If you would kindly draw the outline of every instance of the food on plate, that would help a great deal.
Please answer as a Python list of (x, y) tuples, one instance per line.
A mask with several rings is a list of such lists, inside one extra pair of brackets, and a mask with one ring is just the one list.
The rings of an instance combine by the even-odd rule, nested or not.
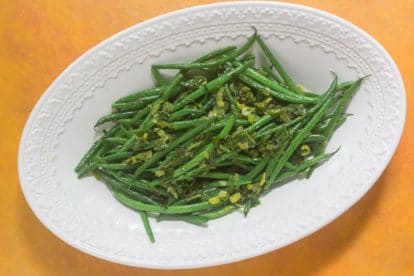
[[(215, 50), (188, 63), (152, 65), (151, 72), (156, 84), (151, 88), (121, 98), (112, 104), (112, 112), (100, 118), (95, 126), (104, 129), (101, 137), (94, 143), (75, 169), (79, 177), (89, 174), (106, 183), (117, 200), (139, 212), (150, 240), (155, 241), (148, 219), (148, 214), (155, 215), (158, 219), (173, 218), (196, 224), (203, 224), (241, 208), (245, 216), (251, 208), (258, 205), (260, 197), (264, 192), (298, 177), (310, 177), (314, 169), (333, 156), (337, 151), (326, 153), (325, 148), (333, 133), (347, 118), (346, 108), (364, 79), (339, 83), (336, 74), (325, 92), (319, 94), (307, 91), (292, 79), (255, 29), (254, 34), (240, 47), (231, 46)], [(256, 42), (261, 49), (261, 53), (266, 59), (266, 64), (258, 67), (255, 63), (256, 57), (248, 51)], [(161, 70), (177, 70), (176, 76), (166, 79)]]

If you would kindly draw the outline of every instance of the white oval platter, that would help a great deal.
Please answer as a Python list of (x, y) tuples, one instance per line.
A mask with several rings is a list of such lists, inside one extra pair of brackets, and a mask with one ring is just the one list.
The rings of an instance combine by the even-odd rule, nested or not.
[[(405, 93), (401, 77), (395, 64), (382, 46), (366, 33), (353, 25), (329, 13), (298, 5), (264, 2), (231, 2), (190, 8), (163, 15), (136, 25), (111, 37), (89, 51), (67, 68), (46, 91), (34, 108), (25, 126), (20, 145), (18, 165), (22, 191), (34, 213), (45, 226), (62, 240), (82, 251), (100, 258), (127, 265), (166, 269), (203, 267), (233, 262), (266, 253), (294, 242), (314, 232), (332, 221), (359, 200), (372, 186), (385, 168), (397, 146), (403, 129), (405, 117)], [(97, 118), (110, 111), (110, 103), (124, 95), (153, 85), (149, 70), (151, 64), (189, 60), (207, 51), (232, 44), (240, 45), (253, 31), (250, 26), (254, 26), (278, 55), (295, 80), (312, 90), (323, 91), (332, 79), (331, 71), (337, 72), (341, 80), (351, 80), (359, 76), (370, 75), (352, 101), (348, 111), (354, 114), (335, 134), (327, 149), (342, 148), (331, 160), (317, 169), (310, 180), (297, 180), (272, 191), (263, 197), (259, 206), (252, 209), (247, 218), (237, 212), (209, 223), (209, 227), (200, 227), (177, 221), (151, 221), (157, 243), (149, 243), (138, 214), (117, 202), (104, 184), (91, 177), (79, 180), (73, 169), (96, 137), (93, 126)]]

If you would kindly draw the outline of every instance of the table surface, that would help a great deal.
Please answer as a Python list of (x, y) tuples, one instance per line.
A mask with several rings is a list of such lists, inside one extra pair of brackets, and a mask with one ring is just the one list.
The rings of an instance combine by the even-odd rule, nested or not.
[(345, 275), (387, 275), (414, 275), (414, 207), (414, 151), (410, 145), (414, 139), (413, 92), (414, 86), (414, 26), (411, 21), (413, 0), (377, 1), (349, 0), (306, 0), (292, 1), (328, 11), (346, 19), (367, 31), (383, 45), (395, 60), (403, 76), (407, 93), (408, 110), (405, 129), (401, 142), (390, 164), (375, 185), (364, 198), (343, 215), (323, 229), (300, 241), (274, 252), (237, 263), (203, 269), (180, 271), (164, 271), (135, 268), (110, 263), (82, 253), (67, 245), (56, 237), (41, 224), (30, 210), (20, 190), (17, 169), (17, 151), (21, 133), (28, 115), (36, 102), (51, 82), (75, 59), (99, 42), (125, 28), (155, 16), (177, 9), (215, 1), (180, 0), (168, 1), (148, 1), (74, 0), (68, 1), (38, 0), (32, 1), (15, 0), (3, 2), (0, 11), (0, 124), (1, 133), (0, 144), (0, 175), (2, 191), (0, 195), (0, 275), (125, 275), (135, 273), (141, 275), (226, 275), (230, 274), (247, 275), (254, 273), (261, 275)]

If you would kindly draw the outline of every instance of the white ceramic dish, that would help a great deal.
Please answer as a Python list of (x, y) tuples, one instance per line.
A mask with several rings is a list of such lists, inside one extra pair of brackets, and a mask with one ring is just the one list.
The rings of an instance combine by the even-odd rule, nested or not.
[[(23, 192), (34, 213), (47, 228), (67, 243), (89, 254), (111, 261), (129, 265), (157, 268), (193, 268), (228, 263), (266, 253), (296, 241), (316, 231), (340, 215), (364, 195), (375, 182), (388, 163), (397, 146), (403, 129), (405, 116), (405, 92), (398, 69), (386, 51), (370, 36), (351, 24), (331, 14), (303, 6), (265, 2), (231, 2), (190, 8), (167, 14), (134, 26), (104, 41), (77, 60), (62, 73), (47, 90), (33, 110), (24, 129), (19, 150), (19, 175)], [(330, 70), (337, 72), (342, 80), (354, 79), (358, 76), (371, 75), (355, 97), (349, 109), (354, 115), (335, 134), (328, 148), (342, 147), (337, 155), (317, 170), (309, 181), (295, 181), (271, 192), (262, 199), (262, 204), (252, 210), (246, 219), (239, 212), (211, 222), (206, 229), (177, 221), (152, 222), (157, 242), (150, 245), (137, 213), (119, 204), (111, 195), (106, 186), (90, 177), (78, 181), (73, 168), (95, 138), (93, 125), (97, 118), (110, 110), (110, 103), (121, 96), (151, 85), (150, 64), (188, 60), (208, 50), (231, 44), (240, 44), (253, 32), (249, 26), (254, 26), (278, 54), (295, 80), (314, 90), (324, 90), (331, 79)]]

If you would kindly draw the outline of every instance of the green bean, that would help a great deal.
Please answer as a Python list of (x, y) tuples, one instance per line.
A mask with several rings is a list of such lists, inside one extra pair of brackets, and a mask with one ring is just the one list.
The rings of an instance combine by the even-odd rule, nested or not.
[(209, 209), (212, 206), (207, 202), (202, 202), (194, 204), (184, 205), (174, 205), (166, 207), (159, 206), (148, 204), (143, 203), (139, 201), (134, 200), (128, 197), (121, 193), (115, 191), (113, 196), (123, 204), (129, 207), (140, 211), (144, 211), (152, 213), (167, 214), (184, 214), (189, 213), (196, 212)]
[[(353, 96), (361, 84), (364, 79), (365, 78), (360, 78), (345, 90), (344, 96), (340, 99), (332, 117), (329, 122), (326, 129), (323, 131), (323, 135), (327, 138), (326, 139), (316, 150), (316, 155), (320, 154), (325, 150), (327, 143), (331, 137), (333, 133), (333, 132), (337, 126), (341, 116), (348, 105)], [(307, 177), (309, 177), (312, 173), (313, 169), (312, 169), (308, 172)]]
[(256, 139), (270, 135), (279, 133), (281, 130), (286, 129), (286, 128), (296, 124), (297, 123), (301, 120), (303, 120), (305, 116), (301, 116), (296, 119), (291, 121), (291, 122), (281, 124), (269, 129), (265, 129), (267, 130), (257, 132), (254, 136)]
[(197, 217), (201, 217), (210, 220), (216, 219), (224, 216), (234, 211), (237, 207), (233, 205), (228, 205), (218, 210), (200, 214), (201, 215), (197, 215)]
[(282, 140), (273, 154), (270, 159), (270, 160), (267, 165), (265, 171), (265, 175), (267, 179), (271, 177), (272, 175), (272, 173), (280, 158), (283, 154), (285, 149), (288, 145), (289, 143), (289, 139), (286, 139)]
[[(349, 88), (354, 82), (355, 81), (348, 81), (340, 83), (337, 86), (336, 91), (342, 91)], [(310, 91), (306, 91), (305, 94), (308, 95), (316, 95), (319, 94), (311, 91)], [(303, 92), (298, 92), (301, 93), (305, 93)]]
[(97, 174), (99, 178), (103, 180), (106, 184), (110, 186), (113, 191), (119, 191), (125, 194), (131, 198), (148, 204), (158, 205), (160, 204), (147, 196), (139, 192), (130, 190), (129, 187), (132, 186), (128, 183), (124, 183), (121, 181), (117, 179), (112, 177), (105, 172), (101, 171), (98, 171)]
[(183, 121), (179, 121), (170, 123), (169, 127), (173, 129), (178, 130), (189, 128), (196, 126), (202, 122), (204, 122), (207, 120), (209, 120), (210, 119), (206, 117), (202, 118), (204, 117), (196, 119), (195, 119)]
[(196, 63), (201, 63), (216, 57), (233, 51), (234, 50), (238, 48), (235, 46), (229, 46), (227, 47), (221, 48), (208, 53), (205, 55), (199, 58), (194, 61)]
[(237, 160), (245, 162), (252, 164), (258, 164), (256, 163), (260, 162), (260, 158), (254, 158), (241, 154), (234, 153), (236, 154), (233, 156), (232, 157), (233, 160)]
[(134, 134), (128, 129), (124, 127), (126, 126), (122, 125), (119, 125), (119, 135), (116, 136), (118, 137), (122, 136), (123, 137), (129, 138)]
[(126, 111), (128, 112), (113, 113), (103, 116), (100, 118), (99, 118), (94, 127), (96, 127), (102, 124), (107, 122), (114, 121), (121, 119), (128, 118), (132, 117), (135, 113), (134, 111)]
[(107, 161), (105, 162), (121, 159), (132, 156), (135, 153), (131, 152), (126, 152), (118, 151), (118, 152), (105, 156), (100, 159), (103, 161)]
[(265, 67), (263, 68), (268, 75), (274, 80), (278, 83), (282, 85), (284, 85), (283, 80), (272, 70), (273, 66), (269, 66), (271, 67)]
[(243, 186), (249, 184), (253, 181), (249, 180), (245, 180), (241, 179), (239, 180), (222, 180), (214, 181), (209, 183), (209, 187), (236, 187)]
[(172, 122), (173, 122), (184, 117), (188, 115), (196, 116), (200, 116), (206, 113), (204, 112), (196, 109), (188, 108), (184, 108), (182, 109), (177, 111), (173, 113), (169, 116), (169, 121)]
[(198, 167), (186, 172), (185, 172), (181, 174), (180, 175), (175, 177), (175, 180), (180, 181), (187, 180), (191, 180), (195, 178), (197, 176), (202, 172), (203, 172), (204, 168)]
[(152, 67), (151, 70), (152, 75), (154, 79), (159, 86), (163, 86), (167, 85), (168, 82), (165, 79), (161, 74), (158, 69)]
[(191, 169), (198, 165), (201, 161), (209, 157), (211, 151), (212, 151), (214, 147), (215, 146), (211, 143), (204, 148), (202, 152), (201, 152), (197, 155), (191, 160), (183, 166), (175, 171), (173, 177), (175, 178), (187, 172)]
[[(226, 119), (222, 119), (211, 126), (204, 131), (203, 130), (203, 134), (217, 130), (223, 128), (226, 123)], [(247, 120), (241, 119), (236, 119), (235, 121), (235, 125), (238, 126), (249, 126), (250, 124)]]
[(103, 143), (102, 146), (96, 154), (90, 161), (90, 163), (92, 163), (96, 161), (96, 160), (100, 158), (107, 153), (107, 152), (111, 146), (111, 145), (106, 144), (108, 143)]
[(232, 158), (237, 155), (237, 152), (228, 152), (230, 153), (225, 153), (219, 156), (215, 159), (215, 164), (218, 164)]
[[(265, 132), (271, 129), (273, 129), (278, 126), (277, 125), (276, 123), (270, 123), (268, 124), (267, 124), (261, 128), (256, 132), (257, 135), (261, 135), (260, 134)], [(255, 137), (257, 137), (256, 135)]]
[(132, 148), (137, 139), (137, 136), (134, 135), (130, 137), (127, 141), (120, 149), (120, 151), (127, 151)]
[(93, 157), (98, 151), (102, 145), (102, 139), (95, 141), (91, 148), (88, 151), (80, 161), (76, 167), (75, 168), (75, 172), (79, 173), (80, 172), (82, 168), (84, 168), (87, 164)]
[(150, 128), (154, 125), (153, 118), (153, 116), (149, 113), (148, 113), (144, 120), (140, 125), (138, 129), (138, 131), (144, 131)]
[(335, 91), (337, 84), (336, 77), (335, 80), (329, 91), (323, 103), (319, 109), (304, 128), (295, 136), (287, 148), (282, 155), (280, 159), (277, 163), (271, 174), (269, 179), (269, 183), (273, 183), (283, 167), (302, 140), (307, 137), (314, 127), (319, 121), (322, 117), (326, 111), (326, 110), (330, 105), (332, 101), (332, 96)]
[[(171, 96), (178, 88), (178, 86), (180, 82), (183, 77), (182, 74), (178, 74), (168, 86), (161, 97), (153, 103), (154, 106), (160, 104), (160, 103), (168, 100)], [(147, 115), (143, 122), (138, 129), (143, 131), (148, 129), (152, 127), (154, 124), (153, 118), (153, 114), (151, 114), (150, 110), (148, 110), (149, 112), (145, 114)], [(132, 120), (132, 121), (137, 118), (135, 116)]]
[(297, 168), (298, 167), (289, 162), (286, 162), (285, 167), (290, 170), (296, 170)]
[[(75, 169), (75, 172), (77, 172), (79, 178), (82, 177), (92, 170), (95, 167), (90, 163), (92, 163), (94, 159), (98, 156), (102, 150), (103, 146), (103, 138), (107, 135), (105, 135), (96, 141), (94, 143), (90, 149), (81, 160), (80, 162)], [(113, 133), (119, 129), (118, 127), (114, 127), (107, 133)]]
[(147, 106), (137, 113), (136, 114), (133, 118), (132, 117), (130, 122), (132, 126), (133, 125), (135, 124), (140, 120), (146, 116), (149, 112), (149, 107)]
[[(179, 169), (175, 170), (174, 174), (174, 178), (178, 177), (184, 174), (196, 166), (203, 160), (207, 158), (208, 159), (211, 152), (215, 147), (214, 143), (210, 143), (199, 153), (192, 159)], [(217, 137), (218, 141), (226, 138), (234, 125), (234, 124), (236, 120), (236, 115), (232, 114), (227, 121), (227, 122), (222, 130)]]
[(339, 150), (336, 150), (335, 152), (328, 154), (324, 154), (314, 157), (311, 159), (305, 161), (299, 166), (296, 169), (285, 172), (279, 175), (276, 180), (272, 183), (269, 185), (272, 186), (281, 183), (293, 177), (311, 167), (317, 164), (319, 164), (328, 160)]
[(233, 112), (237, 110), (237, 102), (231, 94), (228, 84), (226, 84), (225, 87), (225, 95), (228, 99), (230, 103), (231, 108)]
[(257, 175), (261, 173), (266, 166), (269, 160), (269, 156), (265, 157), (255, 166), (253, 170), (252, 170), (247, 174), (243, 177), (243, 180), (250, 180), (254, 179)]
[(305, 95), (297, 94), (294, 93), (284, 87), (273, 81), (256, 72), (256, 71), (250, 68), (249, 67), (246, 71), (245, 75), (248, 77), (253, 79), (269, 88), (269, 89), (285, 95), (286, 96), (290, 96), (291, 99), (296, 98), (301, 101), (298, 103), (317, 103), (318, 101), (318, 97), (310, 97)]
[(192, 196), (190, 196), (190, 197), (179, 200), (171, 204), (174, 205), (187, 205), (195, 201), (196, 200), (198, 200), (201, 196), (201, 194), (196, 194)]
[(121, 125), (127, 128), (131, 128), (132, 127), (130, 123), (131, 118), (130, 120), (130, 118), (126, 118), (124, 119), (119, 119), (114, 121), (115, 124), (120, 125)]
[(248, 163), (244, 163), (236, 160), (231, 160), (233, 161), (223, 162), (219, 163), (215, 165), (216, 168), (225, 167), (230, 167), (228, 166), (240, 168), (246, 171), (249, 171), (253, 169), (253, 166), (249, 165)]
[(79, 169), (77, 173), (78, 177), (79, 178), (80, 178), (86, 175), (97, 167), (95, 162), (91, 162), (87, 164), (86, 164)]
[(252, 132), (261, 127), (265, 125), (270, 122), (273, 118), (273, 116), (271, 115), (264, 115), (264, 116), (257, 120), (255, 123), (248, 127), (245, 131), (248, 133)]
[(348, 105), (353, 96), (361, 84), (364, 78), (361, 78), (358, 80), (348, 88), (346, 90), (343, 97), (339, 102), (337, 107), (334, 112), (333, 116), (329, 122), (328, 126), (324, 133), (324, 134), (328, 141), (332, 135), (336, 125), (341, 116)]
[(135, 178), (139, 176), (144, 170), (159, 160), (172, 150), (179, 145), (193, 137), (199, 133), (205, 128), (209, 126), (212, 122), (212, 120), (210, 119), (200, 124), (199, 126), (189, 130), (182, 135), (176, 138), (175, 140), (168, 144), (167, 148), (154, 154), (151, 159), (147, 160), (144, 164), (137, 168), (134, 174)]
[[(203, 160), (207, 158), (208, 159), (211, 152), (214, 148), (216, 146), (212, 143), (210, 143), (198, 154), (191, 160), (183, 166), (175, 171), (173, 175), (174, 179), (175, 178), (187, 172), (191, 169), (196, 166)], [(217, 140), (221, 140), (227, 137), (229, 133), (234, 125), (236, 118), (236, 117), (233, 113), (229, 118), (224, 127), (217, 137)]]
[[(329, 121), (324, 121), (326, 122), (322, 122), (315, 127), (314, 132), (318, 133), (322, 133), (326, 131), (327, 127), (328, 127)], [(339, 117), (336, 125), (335, 128), (337, 128), (345, 122), (348, 116), (344, 114)]]
[(211, 61), (212, 62), (206, 62), (177, 64), (171, 64), (153, 65), (154, 68), (163, 69), (183, 69), (187, 70), (189, 69), (206, 68), (215, 67), (226, 63), (227, 62), (232, 60), (241, 55), (245, 52), (251, 47), (254, 42), (256, 38), (256, 30), (254, 34), (254, 35), (249, 38), (246, 43), (236, 50), (231, 52), (231, 53), (219, 59)]
[(283, 80), (289, 88), (290, 89), (295, 92), (299, 92), (297, 86), (276, 58), (258, 34), (256, 38), (256, 39), (259, 45), (262, 49), (265, 55), (269, 60), (273, 66), (278, 72), (282, 78)]
[(148, 219), (147, 212), (143, 211), (139, 211), (141, 218), (142, 219), (145, 230), (151, 242), (154, 243), (155, 241), (155, 239), (150, 225)]
[(339, 91), (342, 90), (347, 89), (355, 83), (354, 81), (348, 81), (346, 82), (345, 82), (338, 84), (337, 90)]
[(188, 104), (192, 102), (203, 95), (206, 91), (207, 90), (209, 91), (214, 89), (230, 80), (233, 76), (238, 74), (242, 72), (252, 65), (252, 62), (249, 61), (222, 75), (213, 80), (206, 84), (206, 86), (202, 86), (198, 89), (178, 102), (173, 105), (173, 107), (174, 111), (178, 110)]
[(131, 166), (129, 164), (123, 163), (112, 163), (108, 164), (102, 163), (100, 164), (96, 164), (96, 167), (99, 168), (114, 170), (125, 170), (130, 168)]
[(322, 142), (326, 140), (326, 137), (324, 135), (318, 134), (311, 134), (303, 140), (303, 143), (320, 142)]
[(236, 121), (236, 118), (235, 114), (231, 114), (226, 123), (224, 127), (217, 137), (218, 141), (219, 140), (225, 139), (228, 136)]
[[(334, 153), (324, 154), (325, 148), (335, 129), (341, 125), (349, 115), (345, 113), (345, 109), (362, 81), (338, 83), (336, 75), (326, 92), (320, 95), (305, 90), (302, 86), (295, 83), (259, 36), (257, 40), (269, 64), (263, 67), (255, 66), (255, 55), (247, 52), (257, 38), (256, 31), (240, 48), (232, 46), (214, 50), (188, 63), (176, 64), (152, 65), (151, 72), (155, 84), (159, 86), (123, 97), (112, 104), (113, 112), (98, 119), (96, 127), (109, 122), (115, 125), (98, 138), (76, 167), (75, 172), (81, 177), (89, 173), (106, 184), (118, 201), (131, 208), (139, 211), (144, 227), (151, 242), (156, 241), (147, 216), (154, 213), (158, 219), (177, 219), (196, 224), (204, 224), (210, 220), (223, 216), (241, 207), (245, 217), (251, 208), (259, 204), (260, 197), (271, 187), (276, 187), (290, 180), (308, 175), (320, 164), (328, 160)], [(160, 69), (180, 69), (173, 77), (168, 79), (161, 74)]]
[(200, 112), (207, 113), (207, 111), (209, 111), (214, 104), (215, 100), (214, 102), (214, 99), (210, 98), (212, 99), (207, 100), (207, 102), (200, 108)]
[(180, 73), (176, 75), (172, 81), (164, 91), (161, 97), (162, 102), (163, 101), (166, 101), (170, 99), (170, 98), (178, 88), (180, 83), (183, 78), (183, 75)]
[[(246, 74), (241, 74), (237, 77), (245, 83), (253, 88), (257, 89), (260, 93), (268, 94), (276, 98), (277, 99), (289, 102), (296, 103), (304, 103), (306, 104), (311, 103), (315, 103), (319, 100), (317, 99), (304, 96), (297, 94), (282, 92), (280, 92), (287, 89), (281, 86), (276, 90), (271, 89), (268, 85), (270, 84), (266, 82), (267, 87), (261, 84)], [(273, 85), (271, 86), (275, 87), (277, 86)]]
[(102, 140), (104, 143), (108, 143), (114, 145), (123, 145), (129, 140), (125, 138), (115, 137), (109, 137), (107, 138), (102, 138)]
[(219, 180), (229, 180), (233, 175), (228, 173), (218, 172), (207, 172), (209, 173), (202, 174), (197, 176), (197, 177), (202, 178), (221, 179)]
[(160, 86), (162, 87), (157, 87), (144, 90), (127, 96), (123, 97), (116, 101), (114, 102), (117, 103), (133, 101), (136, 101), (144, 97), (154, 96), (159, 95), (159, 93), (163, 91), (166, 87), (164, 86)]
[[(112, 108), (118, 110), (119, 112), (134, 111), (141, 109), (151, 103), (158, 98), (157, 94), (156, 96), (150, 96), (142, 98), (139, 99), (139, 100), (131, 102), (126, 102), (116, 103), (112, 104)], [(126, 118), (130, 117), (129, 115), (128, 117), (124, 117)], [(113, 113), (116, 114), (118, 113)]]

